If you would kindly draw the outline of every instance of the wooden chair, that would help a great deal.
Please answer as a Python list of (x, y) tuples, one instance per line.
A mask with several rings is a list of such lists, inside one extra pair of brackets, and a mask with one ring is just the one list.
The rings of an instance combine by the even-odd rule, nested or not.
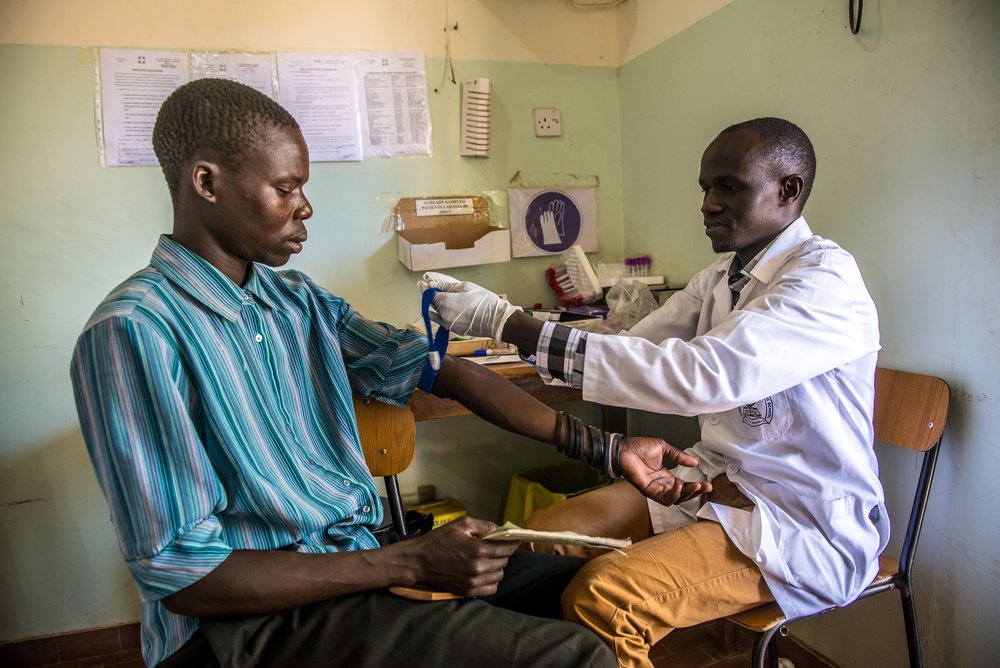
[(414, 455), (416, 435), (414, 416), (409, 406), (400, 408), (371, 399), (367, 400), (354, 395), (354, 406), (361, 442), (366, 462), (373, 477), (383, 477), (386, 486), (387, 500), (393, 527), (401, 540), (411, 534), (411, 527), (408, 523), (396, 476), (408, 467)]
[[(390, 512), (392, 528), (396, 535), (392, 540), (403, 540), (431, 531), (434, 517), (413, 510), (405, 511), (396, 476), (406, 469), (412, 461), (415, 449), (415, 418), (409, 405), (399, 408), (374, 400), (367, 400), (354, 395), (353, 400), (360, 438), (366, 462), (373, 477), (383, 477), (387, 493), (386, 504)], [(424, 601), (435, 601), (461, 598), (450, 592), (434, 591), (415, 584), (415, 586), (390, 586), (389, 591), (399, 596)], [(375, 533), (381, 542), (385, 537), (380, 535), (389, 527), (384, 523)]]
[[(939, 378), (883, 368), (878, 368), (876, 375), (874, 422), (876, 440), (923, 453), (922, 465), (899, 560), (880, 556), (878, 575), (857, 600), (895, 589), (900, 593), (911, 667), (923, 666), (918, 625), (913, 593), (912, 570), (914, 556), (922, 525), (949, 405), (949, 386)], [(766, 662), (773, 668), (779, 664), (775, 644), (776, 634), (787, 635), (787, 625), (796, 620), (785, 618), (777, 604), (771, 603), (728, 617), (730, 621), (757, 634), (751, 664), (754, 668), (764, 668)]]

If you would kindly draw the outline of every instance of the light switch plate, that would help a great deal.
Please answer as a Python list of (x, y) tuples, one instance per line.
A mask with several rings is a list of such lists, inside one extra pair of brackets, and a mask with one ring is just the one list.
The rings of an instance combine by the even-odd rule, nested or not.
[(558, 108), (534, 108), (535, 130), (535, 135), (540, 137), (545, 136), (561, 136), (561, 114)]

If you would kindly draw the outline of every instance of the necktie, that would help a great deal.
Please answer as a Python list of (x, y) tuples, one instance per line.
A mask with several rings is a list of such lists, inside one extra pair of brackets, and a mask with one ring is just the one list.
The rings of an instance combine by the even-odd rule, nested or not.
[(744, 278), (741, 272), (743, 266), (738, 256), (734, 256), (733, 261), (728, 271), (728, 283), (731, 295), (731, 308), (734, 308), (739, 298), (742, 278)]

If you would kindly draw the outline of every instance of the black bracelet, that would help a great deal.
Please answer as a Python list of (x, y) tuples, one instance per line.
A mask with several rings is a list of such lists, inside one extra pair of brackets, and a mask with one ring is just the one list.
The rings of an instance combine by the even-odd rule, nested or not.
[(577, 416), (569, 416), (571, 419), (571, 448), (568, 455), (571, 459), (580, 460), (583, 452), (583, 429), (582, 422)]
[(563, 441), (563, 419), (565, 415), (564, 411), (557, 411), (556, 440), (557, 451), (561, 453), (565, 453), (566, 447)]
[[(557, 411), (556, 444), (557, 450), (570, 459), (586, 462), (589, 467), (614, 479), (621, 479), (621, 444), (622, 434), (605, 431), (592, 425), (584, 425), (580, 418), (562, 411)], [(591, 443), (589, 454), (585, 449), (585, 439), (589, 432)]]
[(617, 448), (615, 458), (615, 476), (618, 478), (622, 478), (623, 476), (621, 468), (621, 455), (622, 445), (620, 441), (625, 438), (623, 435), (619, 435), (619, 441), (617, 444)]
[(593, 469), (600, 471), (600, 463), (603, 458), (603, 447), (599, 429), (591, 425), (587, 427), (591, 438), (591, 448), (589, 456), (587, 458), (587, 464)]

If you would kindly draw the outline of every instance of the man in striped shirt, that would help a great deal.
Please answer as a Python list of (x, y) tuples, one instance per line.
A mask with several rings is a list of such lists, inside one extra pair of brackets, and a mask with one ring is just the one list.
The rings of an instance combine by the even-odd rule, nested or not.
[[(538, 561), (512, 544), (479, 540), (494, 524), (467, 517), (413, 540), (380, 546), (372, 532), (382, 519), (381, 504), (360, 447), (351, 394), (406, 405), (424, 368), (429, 346), (421, 335), (369, 320), (298, 271), (272, 271), (302, 249), (312, 208), (303, 191), (309, 172), (308, 150), (296, 122), (281, 106), (245, 85), (207, 78), (184, 85), (167, 98), (158, 116), (152, 140), (174, 203), (173, 232), (161, 237), (149, 264), (112, 291), (95, 312), (78, 340), (71, 371), (82, 429), (124, 556), (141, 594), (143, 653), (148, 666), (456, 665), (473, 654), (482, 666), (608, 666), (615, 659), (597, 637), (573, 623), (525, 615), (559, 616), (558, 596), (580, 563), (567, 559)], [(557, 440), (556, 413), (481, 366), (445, 357), (433, 393), (459, 399), (473, 411), (514, 432), (553, 444)], [(386, 593), (391, 585), (421, 585), (462, 595), (460, 600), (423, 604)], [(640, 439), (633, 450), (661, 458), (665, 443)], [(650, 475), (631, 451), (624, 462), (634, 481)]]

